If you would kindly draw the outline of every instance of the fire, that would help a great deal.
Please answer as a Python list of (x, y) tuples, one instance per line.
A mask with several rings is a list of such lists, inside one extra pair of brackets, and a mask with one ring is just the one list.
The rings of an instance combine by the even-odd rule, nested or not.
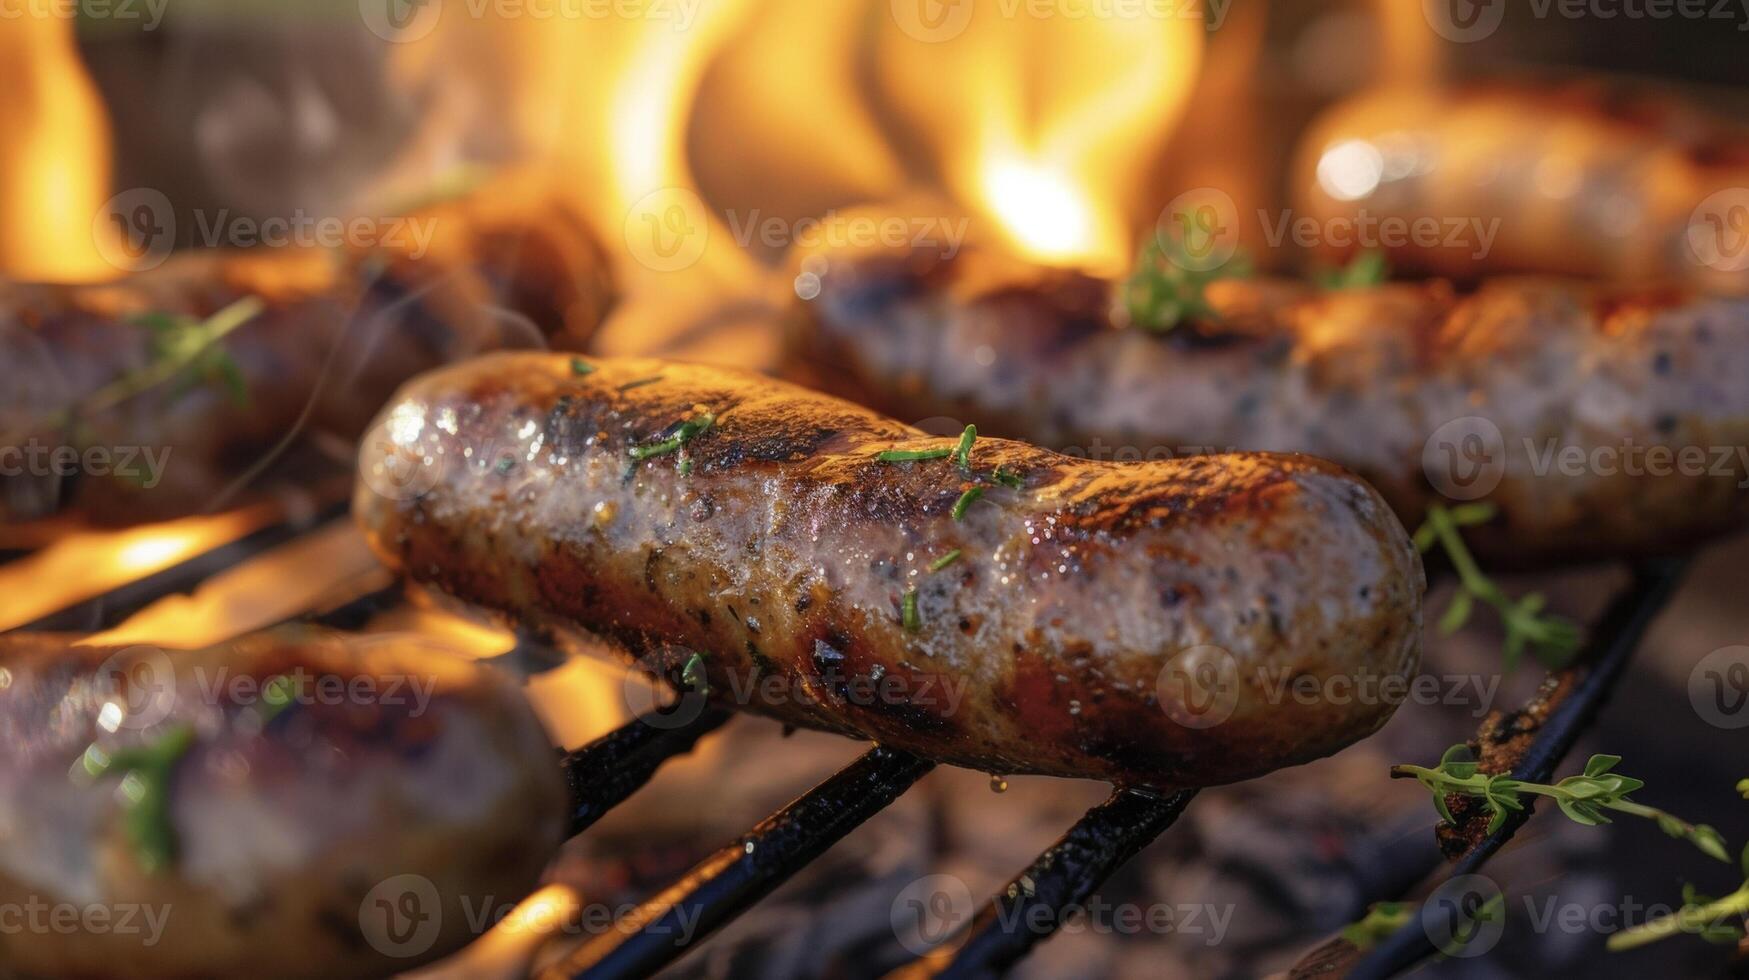
[(116, 269), (105, 263), (98, 239), (106, 233), (98, 217), (109, 195), (109, 150), (106, 117), (95, 88), (82, 67), (75, 48), (73, 20), (50, 10), (58, 5), (25, 4), (0, 19), (0, 98), (0, 132), (6, 139), (0, 157), (0, 275), (43, 281), (90, 281), (114, 275)]
[(12, 629), (144, 577), (241, 538), (272, 521), (276, 508), (261, 506), (210, 517), (198, 517), (122, 531), (71, 532), (38, 552), (0, 567), (0, 593), (8, 598), (0, 612), (0, 630)]
[[(88, 638), (91, 644), (120, 645), (150, 643), (171, 649), (199, 649), (296, 616), (320, 605), (320, 600), (350, 580), (363, 578), (379, 568), (355, 526), (343, 519), (204, 580), (192, 595), (169, 595), (143, 608), (116, 627)], [(143, 553), (158, 561), (175, 556), (179, 540), (161, 535), (123, 546), (123, 560), (137, 560)]]
[(946, 5), (945, 19), (927, 17), (920, 7), (916, 17), (901, 16), (899, 3), (877, 42), (876, 69), (882, 95), (925, 142), (953, 197), (991, 220), (1011, 246), (1036, 261), (1114, 271), (1128, 266), (1136, 231), (1153, 216), (1137, 213), (1148, 200), (1149, 170), (1182, 113), (1200, 63), (1204, 31), (1200, 12), (1191, 5), (1165, 15), (1138, 5), (1075, 15), (1074, 4), (980, 2)]
[(559, 884), (548, 884), (527, 897), (477, 940), (461, 952), (430, 967), (404, 975), (410, 980), (519, 980), (530, 975), (530, 965), (543, 946), (554, 937), (564, 934), (569, 926), (582, 920), (582, 896), (572, 888)]

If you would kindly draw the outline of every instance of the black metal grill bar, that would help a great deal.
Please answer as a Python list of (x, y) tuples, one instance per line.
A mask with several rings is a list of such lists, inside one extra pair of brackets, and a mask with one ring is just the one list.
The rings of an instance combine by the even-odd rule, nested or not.
[(268, 525), (235, 540), (192, 556), (183, 561), (17, 627), (21, 631), (93, 631), (111, 628), (153, 602), (171, 594), (190, 591), (211, 576), (304, 535), (313, 529), (345, 515), (346, 504), (335, 504), (320, 511), (313, 518), (283, 521)]
[(1089, 812), (984, 907), (970, 925), (963, 943), (948, 943), (948, 954), (933, 956), (896, 975), (908, 978), (932, 977), (968, 980), (999, 977), (1040, 943), (1055, 933), (1068, 909), (1081, 905), (1119, 867), (1174, 823), (1197, 792), (1189, 789), (1161, 797), (1121, 789)]
[(731, 714), (719, 709), (709, 709), (681, 725), (667, 724), (660, 716), (637, 719), (562, 758), (561, 765), (570, 790), (570, 835), (580, 834), (648, 781), (664, 761), (690, 751), (702, 737), (724, 724)]
[[(1647, 629), (1671, 599), (1691, 561), (1686, 558), (1651, 561), (1635, 565), (1633, 581), (1616, 596), (1594, 628), (1588, 650), (1575, 669), (1583, 672), (1568, 695), (1554, 707), (1512, 772), (1514, 778), (1545, 783), (1594, 719), (1636, 651)], [(1383, 980), (1414, 968), (1438, 952), (1420, 916), (1385, 939), (1346, 973), (1348, 980)], [(1447, 879), (1475, 873), (1509, 841), (1530, 816), (1535, 800), (1529, 797), (1525, 811), (1512, 813), (1500, 830), (1483, 838), (1456, 863)], [(1461, 923), (1451, 922), (1449, 935), (1461, 935)], [(1432, 914), (1456, 913), (1453, 909), (1435, 909)]]
[(540, 980), (629, 978), (650, 976), (758, 901), (856, 827), (893, 801), (934, 766), (933, 762), (896, 750), (876, 746), (849, 766), (755, 827), (751, 832), (697, 865), (684, 879), (618, 921), (613, 931), (589, 942), (539, 974)]

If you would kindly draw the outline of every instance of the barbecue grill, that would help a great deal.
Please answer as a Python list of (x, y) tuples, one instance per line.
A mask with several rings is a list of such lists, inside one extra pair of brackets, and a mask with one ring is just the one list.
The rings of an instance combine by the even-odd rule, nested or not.
[[(848, 766), (724, 846), (601, 934), (537, 971), (540, 978), (643, 978), (673, 962), (743, 912), (911, 787), (935, 765), (910, 753), (874, 746)], [(940, 941), (933, 951), (894, 974), (905, 977), (975, 978), (1000, 976), (1056, 930), (1068, 910), (1082, 905), (1117, 868), (1168, 829), (1194, 800), (1194, 789), (1162, 796), (1120, 789), (1083, 817), (965, 921), (927, 922), (924, 936)], [(1653, 620), (1675, 593), (1691, 560), (1674, 558), (1644, 561), (1588, 631), (1588, 645), (1571, 666), (1551, 674), (1533, 699), (1512, 712), (1490, 716), (1474, 737), (1491, 764), (1529, 781), (1547, 781), (1599, 713)], [(730, 717), (695, 693), (686, 695), (559, 759), (571, 791), (570, 835), (581, 834), (644, 785), (666, 761), (689, 752)], [(311, 520), (280, 521), (24, 625), (21, 629), (111, 628), (156, 600), (195, 588), (215, 574), (348, 519), (333, 505)], [(1337, 938), (1302, 958), (1291, 977), (1386, 978), (1406, 972), (1440, 952), (1433, 936), (1462, 936), (1466, 917), (1477, 911), (1456, 892), (1365, 953)], [(1390, 865), (1401, 873), (1368, 901), (1391, 900), (1446, 868), (1439, 880), (1458, 883), (1481, 870), (1529, 819), (1529, 808), (1489, 835), (1485, 813), (1454, 804), (1462, 824), (1435, 839), (1427, 834), (1401, 841)], [(354, 629), (408, 601), (402, 588), (372, 574), (296, 619), (338, 629)]]

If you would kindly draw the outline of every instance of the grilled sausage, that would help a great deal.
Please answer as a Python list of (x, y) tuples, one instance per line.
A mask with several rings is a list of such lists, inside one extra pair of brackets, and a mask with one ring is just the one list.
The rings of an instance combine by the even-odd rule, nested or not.
[(989, 252), (962, 251), (950, 260), (921, 251), (839, 250), (819, 257), (819, 294), (795, 308), (791, 348), (796, 376), (903, 418), (949, 416), (1077, 455), (1124, 459), (1236, 450), (1307, 453), (1350, 467), (1375, 485), (1409, 527), (1418, 524), (1432, 501), (1486, 499), (1499, 505), (1500, 519), (1475, 533), (1475, 545), (1495, 561), (1524, 564), (1676, 550), (1743, 523), (1749, 494), (1749, 302), (1671, 290), (1618, 290), (1552, 280), (1495, 280), (1464, 296), (1442, 283), (1327, 291), (1288, 281), (1227, 280), (1207, 290), (1218, 319), (1163, 335), (1113, 326), (1111, 284), (1075, 272), (1040, 270)]
[(1334, 466), (1309, 458), (1245, 455), (1132, 465), (1087, 463), (1010, 441), (976, 439), (965, 465), (945, 458), (895, 463), (881, 453), (947, 451), (957, 446), (851, 404), (744, 372), (642, 359), (581, 362), (546, 354), (499, 354), (433, 373), (410, 384), (384, 413), (394, 444), (364, 449), (354, 512), (383, 560), (414, 579), (543, 626), (571, 624), (607, 638), (667, 677), (694, 675), (714, 698), (800, 726), (843, 732), (992, 773), (1048, 773), (1158, 788), (1234, 781), (1329, 753), (1381, 726), (1394, 706), (1374, 698), (1280, 698), (1284, 677), (1308, 684), (1405, 678), (1417, 663), (1423, 572), (1405, 533), (1369, 486)]
[[(610, 297), (605, 259), (586, 228), (562, 209), (512, 196), (514, 188), (495, 187), (471, 197), (430, 206), (410, 219), (431, 232), (428, 246), (415, 245), (413, 232), (390, 236), (395, 245), (347, 254), (311, 248), (174, 256), (161, 266), (111, 283), (72, 286), (0, 282), (0, 524), (71, 512), (93, 524), (118, 525), (183, 516), (223, 506), (264, 457), (279, 453), (273, 476), (308, 479), (323, 439), (351, 446), (395, 387), (422, 370), (485, 350), (546, 345), (579, 349), (604, 314)], [(116, 387), (139, 383), (176, 358), (189, 335), (178, 335), (163, 314), (199, 321), (250, 295), (264, 301), (265, 309), (221, 340), (211, 352), (131, 398), (115, 402)]]
[[(1715, 291), (1749, 293), (1749, 134), (1672, 99), (1626, 95), (1593, 85), (1546, 87), (1496, 85), (1474, 89), (1405, 90), (1365, 95), (1327, 110), (1302, 136), (1292, 178), (1297, 218), (1310, 218), (1329, 228), (1336, 219), (1367, 219), (1392, 263), (1400, 271), (1472, 280), (1488, 274), (1517, 273), (1568, 275), (1628, 282), (1674, 281)], [(1384, 235), (1386, 221), (1398, 222), (1392, 236)]]
[(514, 901), (529, 891), (562, 838), (565, 789), (550, 744), (518, 689), (488, 669), (411, 637), (351, 637), (299, 630), (261, 634), (198, 652), (73, 647), (65, 636), (12, 636), (0, 641), (0, 828), (0, 903), (16, 917), (0, 934), (0, 970), (55, 977), (360, 977), (384, 975), (445, 953), (471, 938), (467, 909)]

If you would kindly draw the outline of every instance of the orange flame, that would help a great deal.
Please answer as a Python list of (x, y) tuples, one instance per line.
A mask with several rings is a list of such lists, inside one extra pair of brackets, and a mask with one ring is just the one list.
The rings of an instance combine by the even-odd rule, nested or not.
[(31, 280), (76, 282), (104, 279), (117, 271), (105, 262), (99, 240), (108, 234), (98, 217), (109, 194), (109, 147), (107, 119), (95, 89), (78, 58), (71, 19), (49, 9), (55, 5), (26, 4), (0, 20), (0, 133), (6, 140), (0, 156), (0, 274)]
[(1098, 15), (1069, 16), (1066, 5), (1054, 14), (997, 0), (946, 5), (932, 20), (926, 3), (893, 5), (893, 15), (878, 38), (876, 65), (882, 93), (926, 144), (953, 196), (993, 221), (1012, 245), (1034, 260), (1055, 264), (1079, 264), (1110, 271), (1126, 267), (1133, 248), (1134, 209), (1144, 192), (1146, 169), (1180, 117), (1200, 62), (1203, 39), (1202, 17), (1189, 6), (1175, 15), (1116, 5)]
[(0, 567), (0, 593), (8, 599), (0, 609), (0, 630), (15, 628), (67, 607), (102, 594), (240, 538), (266, 525), (276, 514), (271, 504), (211, 517), (198, 517), (122, 531), (94, 531), (68, 534), (42, 550)]

